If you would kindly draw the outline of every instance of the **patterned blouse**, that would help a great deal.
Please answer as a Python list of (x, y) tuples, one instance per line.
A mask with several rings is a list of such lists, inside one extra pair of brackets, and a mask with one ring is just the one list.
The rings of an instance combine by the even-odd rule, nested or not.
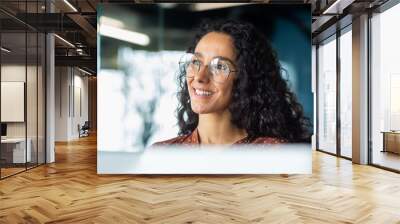
[[(181, 136), (180, 136), (167, 140), (159, 142), (154, 143), (155, 146), (160, 145), (182, 144), (186, 144), (191, 145), (196, 144), (200, 144), (199, 136), (197, 128), (190, 134)], [(234, 144), (273, 144), (288, 143), (285, 140), (272, 137), (260, 137), (252, 138), (248, 136), (246, 137), (241, 139), (235, 142)]]

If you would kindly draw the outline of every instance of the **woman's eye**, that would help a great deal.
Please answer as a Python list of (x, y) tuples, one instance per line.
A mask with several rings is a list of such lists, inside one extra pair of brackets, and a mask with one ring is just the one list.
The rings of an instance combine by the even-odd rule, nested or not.
[(225, 71), (229, 69), (229, 67), (225, 64), (218, 64), (217, 67), (218, 70), (222, 70)]

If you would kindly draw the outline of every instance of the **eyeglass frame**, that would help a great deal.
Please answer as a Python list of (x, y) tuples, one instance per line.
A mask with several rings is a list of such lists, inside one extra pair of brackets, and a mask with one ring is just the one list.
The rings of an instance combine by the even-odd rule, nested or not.
[[(215, 56), (206, 66), (200, 59), (200, 65), (198, 69), (197, 74), (200, 72), (202, 65), (203, 67), (207, 66), (208, 67), (207, 69), (212, 75), (212, 77), (211, 78), (214, 82), (221, 83), (225, 83), (226, 81), (229, 77), (232, 72), (238, 72), (238, 70), (231, 70), (230, 66), (228, 65), (229, 72), (226, 76), (226, 79), (222, 82), (215, 81), (213, 77), (215, 76), (213, 72), (210, 69), (210, 65), (213, 60), (218, 59), (228, 62), (231, 66), (236, 67), (236, 66), (230, 59), (220, 56)], [(182, 62), (182, 58), (187, 55), (190, 54), (198, 58), (198, 54), (194, 53), (185, 53), (181, 58), (178, 64), (181, 71), (182, 73), (181, 66), (182, 64), (186, 64), (188, 62)], [(185, 76), (188, 77), (187, 74), (186, 68), (184, 69), (185, 73)], [(195, 76), (195, 75), (191, 76), (189, 77), (192, 78)], [(234, 69), (236, 69), (235, 67)]]

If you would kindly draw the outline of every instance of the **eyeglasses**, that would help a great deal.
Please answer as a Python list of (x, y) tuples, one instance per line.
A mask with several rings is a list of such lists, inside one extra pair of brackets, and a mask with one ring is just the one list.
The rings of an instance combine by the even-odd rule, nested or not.
[[(207, 66), (209, 71), (212, 75), (212, 80), (219, 83), (224, 83), (232, 72), (238, 72), (234, 68), (233, 64), (230, 61), (220, 57), (216, 57), (211, 60)], [(191, 78), (198, 74), (202, 66), (204, 66), (203, 62), (194, 54), (190, 53), (185, 53), (187, 54), (183, 55), (179, 63), (180, 71), (185, 73), (187, 78)]]

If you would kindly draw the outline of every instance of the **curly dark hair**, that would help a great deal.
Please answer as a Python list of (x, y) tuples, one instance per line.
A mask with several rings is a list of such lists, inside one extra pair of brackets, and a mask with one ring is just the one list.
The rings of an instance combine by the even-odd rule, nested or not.
[[(281, 67), (276, 54), (266, 37), (252, 25), (248, 23), (234, 20), (227, 20), (223, 21), (205, 21), (201, 24), (192, 44), (187, 50), (188, 53), (193, 53), (197, 44), (204, 35), (211, 32), (218, 32), (227, 34), (233, 39), (236, 55), (236, 64), (238, 72), (232, 88), (232, 96), (229, 108), (232, 123), (239, 128), (246, 130), (249, 136), (254, 137), (274, 137), (285, 140), (289, 142), (296, 142), (309, 141), (310, 135), (308, 128), (310, 124), (308, 119), (304, 117), (302, 106), (297, 101), (296, 97), (289, 89), (287, 82), (282, 78)], [(179, 88), (178, 95), (179, 105), (177, 109), (178, 124), (180, 129), (179, 136), (189, 134), (198, 126), (198, 114), (192, 111), (189, 94), (184, 71), (180, 71), (178, 78)]]

